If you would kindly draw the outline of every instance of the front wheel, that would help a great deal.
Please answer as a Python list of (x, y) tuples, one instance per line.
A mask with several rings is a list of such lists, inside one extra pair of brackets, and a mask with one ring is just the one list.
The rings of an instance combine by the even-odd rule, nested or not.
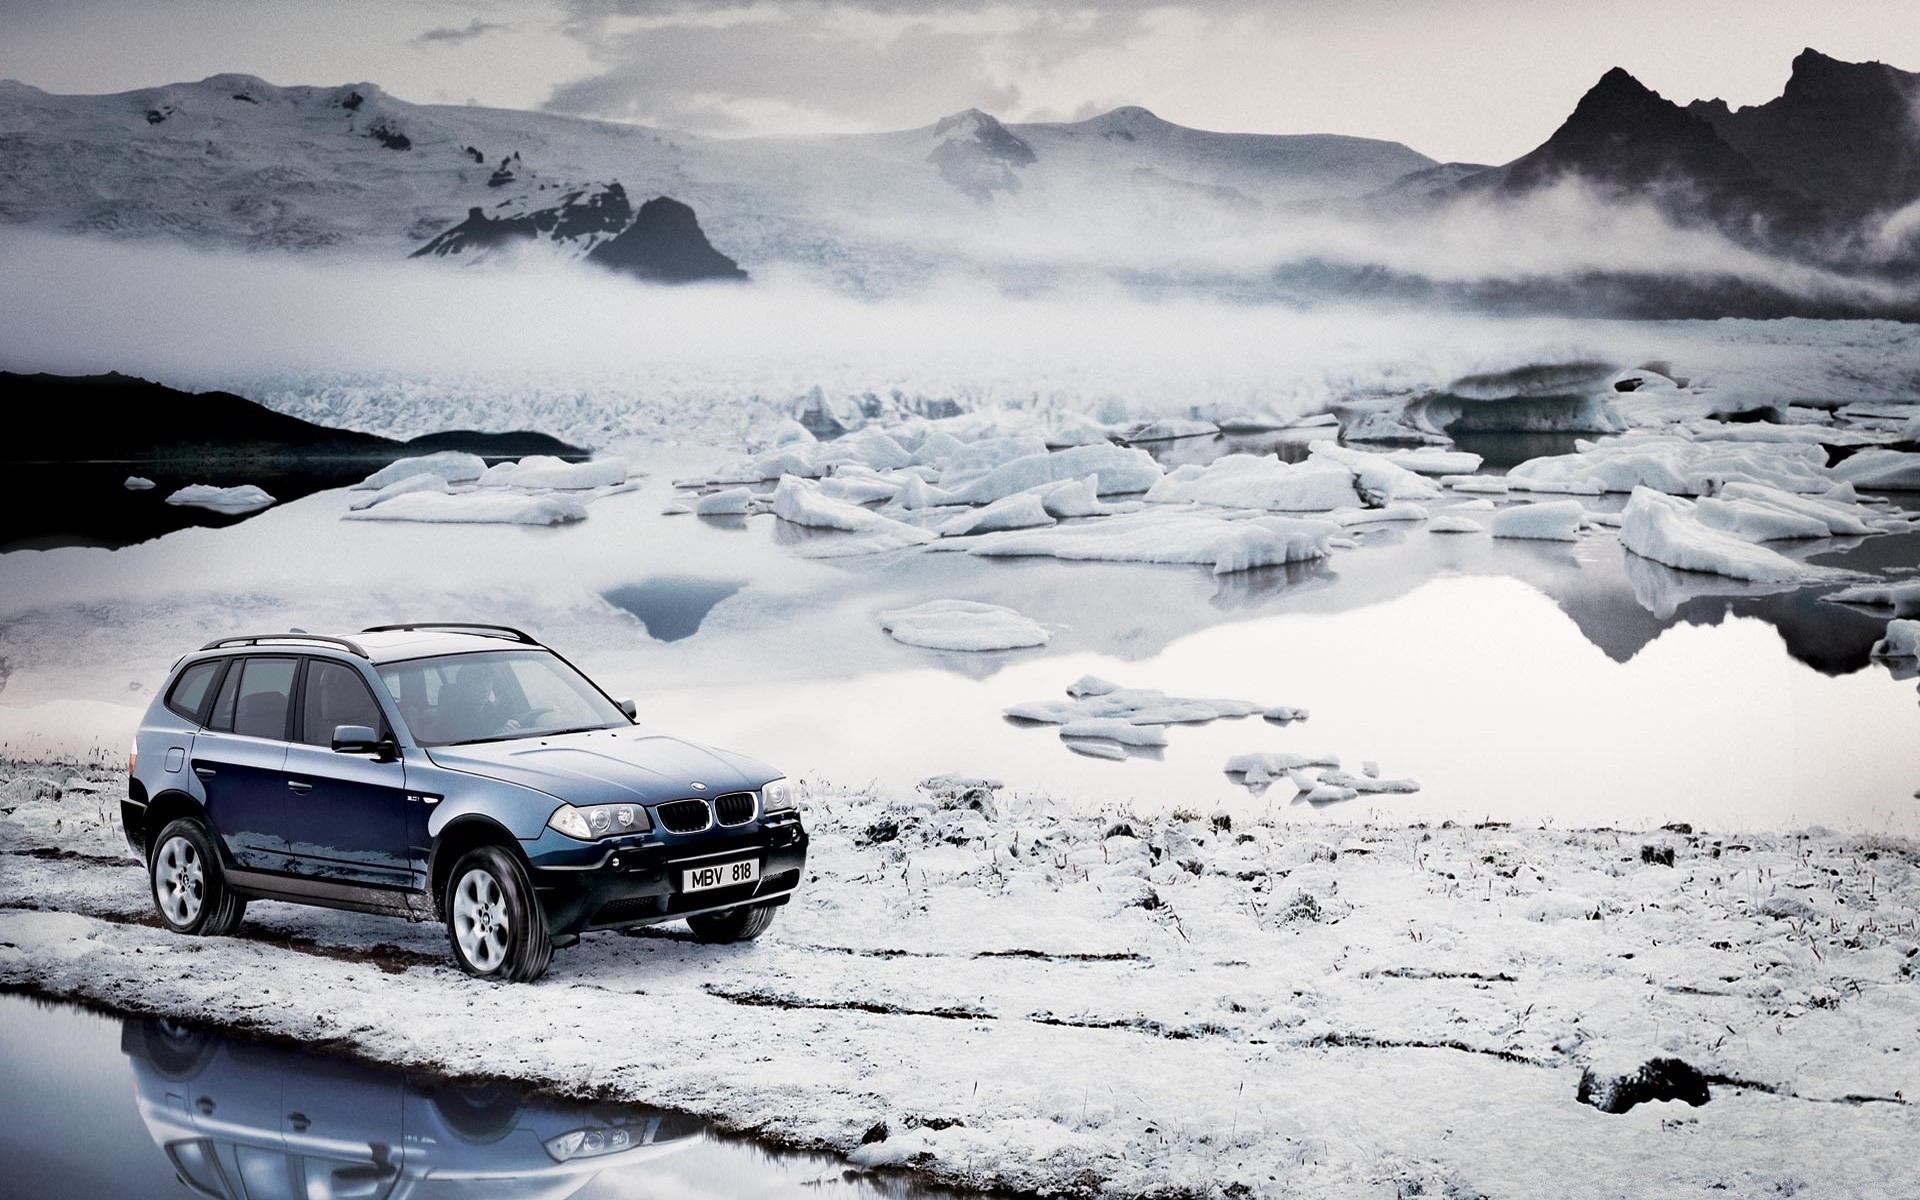
[(697, 940), (707, 943), (728, 943), (749, 941), (758, 937), (770, 927), (777, 912), (777, 905), (762, 905), (730, 909), (715, 913), (694, 915), (687, 918), (687, 924)]
[(247, 902), (226, 885), (210, 835), (200, 821), (186, 817), (167, 824), (156, 839), (149, 863), (150, 889), (159, 916), (170, 930), (183, 934), (217, 936), (233, 932), (243, 917)]
[(483, 846), (468, 852), (454, 865), (442, 904), (453, 953), (461, 968), (472, 975), (496, 980), (525, 982), (538, 978), (549, 966), (553, 949), (544, 914), (525, 869), (510, 853), (496, 846)]

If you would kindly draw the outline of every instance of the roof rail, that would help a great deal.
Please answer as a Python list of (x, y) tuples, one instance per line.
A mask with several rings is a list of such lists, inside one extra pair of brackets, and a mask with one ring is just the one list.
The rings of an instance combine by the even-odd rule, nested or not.
[(497, 637), (531, 645), (541, 645), (538, 641), (523, 631), (513, 627), (495, 624), (459, 622), (411, 622), (407, 623), (383, 625), (364, 628), (361, 633), (395, 632), (425, 630), (444, 630), (474, 633), (481, 636)]
[(216, 639), (200, 647), (201, 651), (244, 645), (258, 645), (269, 642), (281, 642), (285, 641), (319, 643), (340, 647), (364, 659), (371, 659), (369, 652), (357, 643), (345, 638), (299, 632), (285, 632), (239, 636)]

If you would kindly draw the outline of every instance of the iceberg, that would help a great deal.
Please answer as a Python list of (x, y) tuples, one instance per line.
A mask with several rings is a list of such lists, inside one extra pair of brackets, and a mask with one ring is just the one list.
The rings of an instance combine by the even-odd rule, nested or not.
[(1847, 587), (1823, 596), (1822, 600), (1864, 608), (1890, 611), (1895, 618), (1920, 617), (1920, 579), (1901, 583), (1879, 584), (1864, 584)]
[(513, 487), (525, 489), (568, 490), (589, 490), (605, 487), (616, 487), (628, 482), (629, 466), (620, 458), (606, 458), (574, 463), (550, 455), (531, 455), (514, 462), (504, 462), (487, 469), (478, 481), (484, 487)]
[(1584, 506), (1574, 500), (1526, 503), (1498, 510), (1490, 519), (1491, 535), (1498, 538), (1575, 541), (1587, 515)]
[(899, 548), (933, 540), (933, 534), (843, 500), (836, 500), (821, 493), (818, 484), (789, 476), (782, 478), (773, 495), (773, 511), (781, 519), (797, 525), (855, 533), (869, 540), (868, 550), (876, 551)]
[(417, 490), (393, 497), (374, 506), (344, 514), (344, 519), (469, 524), (508, 524), (550, 526), (585, 520), (587, 507), (577, 498), (552, 495), (529, 495), (506, 492), (449, 492)]
[(449, 491), (448, 483), (441, 476), (429, 473), (421, 473), (395, 481), (369, 494), (355, 497), (350, 502), (350, 510), (359, 511), (387, 502), (398, 496), (418, 492), (432, 492), (445, 493)]
[(152, 479), (139, 476), (130, 476), (123, 482), (123, 487), (128, 490), (152, 490), (156, 485)]
[(1001, 464), (956, 489), (945, 489), (935, 498), (944, 503), (985, 504), (1045, 484), (1097, 477), (1097, 491), (1100, 496), (1146, 492), (1162, 478), (1162, 469), (1146, 451), (1101, 443), (1017, 458)]
[(1909, 658), (1920, 657), (1920, 620), (1906, 619), (1896, 619), (1889, 622), (1884, 637), (1877, 641), (1871, 649), (1871, 657), (1880, 659)]
[(1047, 509), (1045, 497), (1037, 490), (1018, 493), (993, 502), (984, 507), (963, 512), (937, 527), (940, 536), (958, 536), (1014, 530), (1053, 525), (1056, 519)]
[(755, 493), (748, 487), (731, 487), (700, 495), (694, 502), (693, 512), (701, 516), (745, 515), (751, 511)]
[(1328, 521), (1279, 517), (1229, 520), (1194, 514), (1143, 513), (1112, 516), (1101, 521), (987, 536), (968, 548), (973, 554), (991, 557), (1035, 556), (1079, 560), (1206, 565), (1219, 574), (1323, 558), (1329, 553), (1328, 541), (1340, 528)]
[(1712, 495), (1728, 482), (1758, 483), (1795, 493), (1822, 494), (1832, 487), (1836, 476), (1828, 471), (1824, 452), (1818, 446), (1790, 443), (1697, 442), (1681, 437), (1643, 436), (1583, 447), (1578, 453), (1535, 458), (1513, 467), (1506, 476), (1510, 487), (1539, 491), (1579, 488), (1628, 493), (1641, 486), (1672, 495)]
[(375, 490), (418, 474), (429, 474), (437, 476), (449, 484), (477, 482), (489, 468), (478, 455), (456, 451), (442, 451), (431, 454), (400, 459), (373, 473), (355, 487), (360, 490)]
[(1831, 467), (1832, 477), (1863, 489), (1920, 491), (1920, 453), (1878, 448), (1861, 450)]
[(1049, 640), (1049, 632), (1034, 620), (1010, 608), (975, 601), (941, 599), (908, 608), (885, 611), (879, 614), (880, 625), (896, 640), (906, 644), (941, 650), (976, 652), (1005, 650), (1043, 645)]
[(274, 504), (275, 498), (256, 485), (242, 485), (230, 487), (197, 484), (180, 488), (169, 495), (165, 501), (168, 505), (198, 507), (229, 514), (245, 514), (260, 511)]
[(1634, 554), (1682, 570), (1708, 573), (1760, 583), (1789, 582), (1815, 577), (1824, 573), (1725, 531), (1702, 523), (1691, 502), (1645, 487), (1635, 488), (1623, 513), (1620, 534), (1622, 544)]

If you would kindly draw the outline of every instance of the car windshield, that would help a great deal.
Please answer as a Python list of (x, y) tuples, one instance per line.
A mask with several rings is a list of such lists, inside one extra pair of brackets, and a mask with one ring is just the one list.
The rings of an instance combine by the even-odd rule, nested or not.
[(517, 649), (431, 657), (390, 663), (377, 669), (410, 732), (422, 746), (440, 746), (618, 727), (631, 724), (623, 712), (574, 668), (550, 652), (538, 649)]

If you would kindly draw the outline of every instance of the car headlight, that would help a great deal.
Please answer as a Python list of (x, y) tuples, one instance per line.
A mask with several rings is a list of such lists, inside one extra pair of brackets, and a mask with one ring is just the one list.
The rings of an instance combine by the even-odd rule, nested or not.
[(761, 789), (761, 813), (768, 813), (794, 809), (800, 798), (798, 786), (789, 778), (778, 778), (763, 785)]
[(651, 828), (651, 820), (645, 808), (636, 802), (585, 806), (561, 805), (552, 813), (547, 823), (548, 827), (575, 839), (587, 841), (645, 832)]
[(616, 1153), (632, 1148), (637, 1143), (629, 1129), (617, 1127), (603, 1127), (570, 1131), (547, 1140), (542, 1145), (556, 1162), (564, 1162)]

